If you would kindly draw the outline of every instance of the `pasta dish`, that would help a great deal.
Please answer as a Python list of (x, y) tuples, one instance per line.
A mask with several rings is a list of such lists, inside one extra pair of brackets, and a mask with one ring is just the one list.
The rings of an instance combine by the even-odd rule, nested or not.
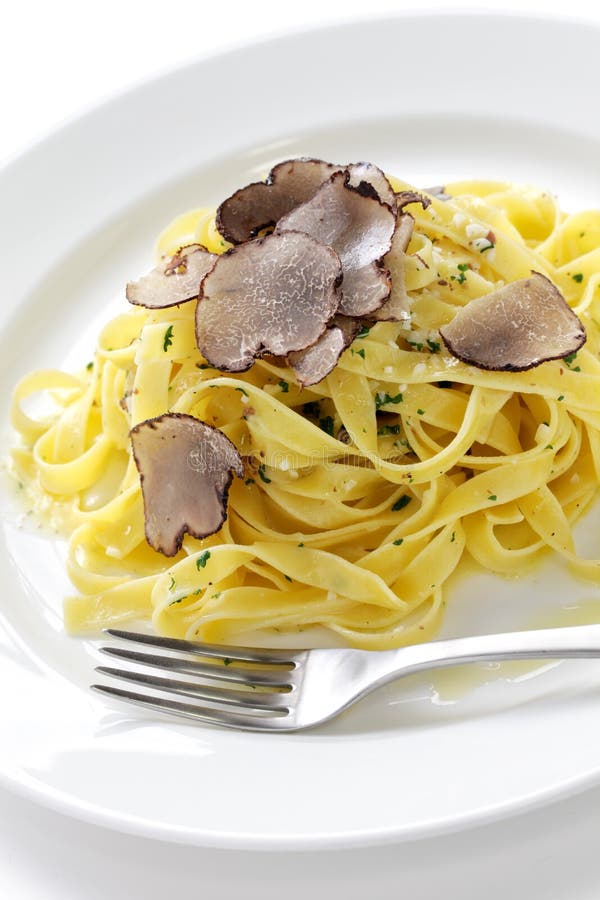
[(64, 602), (67, 629), (80, 634), (134, 619), (150, 619), (158, 633), (202, 641), (240, 643), (248, 633), (295, 632), (322, 625), (352, 646), (381, 650), (431, 638), (440, 625), (446, 601), (446, 582), (467, 554), (487, 570), (506, 575), (522, 574), (548, 550), (560, 555), (578, 576), (600, 579), (600, 560), (579, 557), (571, 528), (597, 494), (600, 472), (600, 212), (563, 213), (551, 193), (505, 182), (469, 181), (421, 191), (365, 163), (342, 167), (315, 160), (291, 160), (277, 166), (266, 181), (241, 189), (215, 208), (195, 208), (171, 222), (158, 238), (154, 271), (128, 286), (121, 312), (102, 328), (90, 363), (79, 372), (41, 371), (26, 375), (15, 389), (11, 419), (20, 439), (12, 452), (14, 468), (35, 510), (53, 518), (68, 535), (68, 573), (75, 590)]

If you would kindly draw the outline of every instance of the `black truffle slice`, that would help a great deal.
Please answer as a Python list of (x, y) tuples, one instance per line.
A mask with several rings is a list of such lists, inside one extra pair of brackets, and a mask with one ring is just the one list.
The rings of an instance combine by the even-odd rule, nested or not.
[(197, 538), (203, 538), (218, 531), (226, 519), (228, 494), (234, 473), (243, 478), (244, 471), (241, 457), (232, 442), (219, 430), (189, 415), (170, 413), (140, 423), (130, 431), (134, 457), (140, 476), (144, 506), (146, 539), (152, 548), (170, 558), (180, 550), (185, 532)]
[(361, 162), (349, 165), (347, 183), (360, 193), (380, 200), (395, 213), (397, 208), (396, 196), (390, 183), (382, 170), (370, 162)]
[(222, 371), (236, 372), (250, 369), (255, 358), (267, 354), (283, 357), (292, 351), (304, 349), (316, 342), (337, 310), (340, 300), (339, 288), (342, 272), (340, 261), (335, 251), (306, 234), (297, 232), (285, 232), (248, 242), (230, 250), (219, 258), (202, 283), (196, 314), (196, 336), (198, 348), (209, 363)]
[(549, 360), (561, 358), (577, 351), (586, 340), (584, 327), (558, 290), (549, 279), (538, 273), (532, 273), (531, 277), (511, 283), (489, 294), (473, 300), (459, 311), (451, 322), (440, 329), (442, 339), (452, 355), (479, 368), (498, 371), (524, 371)]
[(395, 216), (387, 206), (374, 197), (363, 195), (347, 184), (348, 173), (342, 171), (334, 174), (317, 192), (312, 199), (298, 206), (279, 221), (275, 233), (284, 233), (290, 230), (304, 232), (324, 244), (334, 248), (341, 260), (343, 272), (342, 295), (339, 312), (349, 316), (366, 316), (381, 306), (390, 295), (391, 281), (389, 274), (381, 265), (381, 260), (390, 249), (395, 225)]
[(435, 185), (424, 189), (426, 193), (432, 196), (436, 199), (442, 202), (446, 202), (452, 199), (450, 195), (445, 191), (445, 185)]
[(181, 248), (175, 255), (135, 282), (128, 283), (126, 287), (126, 297), (130, 303), (150, 308), (165, 308), (181, 304), (193, 300), (198, 296), (200, 284), (203, 278), (213, 265), (217, 257), (200, 244), (193, 244)]
[(384, 259), (384, 264), (391, 274), (392, 284), (390, 298), (372, 315), (377, 321), (401, 321), (410, 319), (409, 302), (405, 280), (405, 256), (414, 229), (414, 220), (408, 212), (398, 216), (395, 230), (390, 251)]
[(216, 216), (216, 227), (225, 239), (234, 244), (242, 243), (257, 236), (261, 229), (275, 225), (281, 217), (313, 196), (324, 181), (341, 168), (325, 161), (308, 158), (299, 158), (281, 162), (273, 168), (265, 182), (256, 182), (238, 190), (219, 206)]
[(402, 212), (406, 206), (415, 203), (420, 203), (424, 210), (428, 208), (431, 204), (431, 200), (427, 197), (420, 193), (412, 190), (405, 191), (401, 191), (395, 195), (397, 204), (398, 211)]
[(299, 383), (304, 386), (313, 385), (323, 380), (335, 367), (343, 351), (350, 345), (361, 328), (361, 324), (359, 320), (337, 314), (333, 319), (331, 324), (315, 344), (304, 350), (288, 354), (287, 360), (288, 364), (293, 371)]

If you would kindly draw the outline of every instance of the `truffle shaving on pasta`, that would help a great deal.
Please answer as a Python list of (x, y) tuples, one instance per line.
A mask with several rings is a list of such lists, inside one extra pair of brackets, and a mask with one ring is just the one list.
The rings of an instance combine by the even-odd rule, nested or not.
[(146, 618), (164, 635), (213, 642), (273, 641), (283, 631), (305, 644), (314, 625), (329, 629), (333, 640), (368, 649), (384, 649), (429, 639), (442, 621), (449, 578), (468, 556), (489, 572), (519, 575), (550, 551), (583, 578), (600, 581), (600, 561), (579, 556), (572, 526), (599, 493), (600, 458), (600, 211), (564, 213), (548, 191), (496, 181), (464, 181), (425, 192), (364, 162), (347, 165), (309, 159), (284, 161), (262, 182), (240, 188), (219, 206), (185, 211), (160, 234), (153, 273), (129, 284), (120, 314), (103, 326), (88, 365), (74, 374), (47, 370), (26, 375), (16, 387), (11, 418), (19, 438), (11, 459), (31, 506), (65, 528), (73, 593), (65, 601), (65, 625), (76, 634)]

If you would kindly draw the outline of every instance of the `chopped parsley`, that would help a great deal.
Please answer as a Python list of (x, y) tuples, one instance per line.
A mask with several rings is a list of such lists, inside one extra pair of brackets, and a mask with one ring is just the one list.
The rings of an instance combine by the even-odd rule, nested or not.
[(92, 370), (94, 363), (93, 365), (93, 361), (91, 361), (87, 363), (86, 367), (87, 371)]
[(564, 394), (563, 396), (562, 394), (557, 397), (557, 401), (559, 402), (563, 400), (564, 400)]
[(377, 392), (375, 399), (376, 410), (387, 404), (392, 404), (396, 405), (403, 402), (403, 394), (399, 393), (393, 396), (387, 393)]
[(418, 408), (417, 410), (417, 414), (420, 415), (424, 415), (425, 411), (424, 409)]
[(369, 335), (371, 328), (366, 326), (363, 326), (355, 338), (360, 339), (367, 337)]
[(173, 331), (174, 325), (169, 325), (165, 332), (163, 342), (163, 351), (166, 352), (168, 348), (172, 345), (173, 341)]
[(455, 536), (456, 537), (454, 530), (451, 535), (450, 543), (451, 542), (452, 544), (455, 540)]
[(258, 473), (260, 478), (263, 482), (267, 484), (271, 483), (271, 479), (266, 475), (265, 470), (265, 466), (261, 464), (258, 468)]
[(246, 487), (248, 485), (255, 484), (255, 480), (252, 478), (247, 478), (244, 483), (245, 483)]
[(576, 372), (580, 372), (581, 370), (579, 366), (572, 366), (572, 362), (573, 363), (577, 357), (577, 351), (576, 351), (568, 355), (563, 358), (565, 363), (570, 370)]
[(403, 538), (399, 538), (399, 539), (393, 541), (393, 545), (398, 546), (399, 546), (402, 544), (404, 539)]
[(171, 579), (169, 587), (169, 591), (171, 591), (174, 589), (176, 582), (173, 576), (171, 576)]
[(289, 386), (288, 382), (284, 380), (279, 380), (278, 385), (280, 388), (282, 393), (288, 393), (289, 391)]
[(577, 283), (582, 283), (584, 277), (583, 273), (577, 273), (572, 275), (572, 279)]
[(377, 431), (377, 436), (392, 435), (397, 435), (401, 432), (401, 427), (399, 424), (391, 425), (387, 424), (380, 427)]
[(247, 392), (244, 388), (240, 387), (236, 387), (235, 390), (241, 393), (245, 396), (247, 397), (249, 396)]
[(497, 499), (497, 495), (493, 494), (492, 494), (488, 496), (488, 501), (496, 501)]
[(441, 348), (441, 343), (437, 341), (434, 341), (430, 339), (427, 339), (427, 344), (429, 348), (432, 353), (436, 353), (440, 352)]
[(298, 546), (300, 548), (304, 548), (304, 543), (299, 543)]
[(205, 568), (207, 562), (211, 556), (210, 550), (207, 550), (202, 552), (196, 560), (196, 567), (198, 571), (202, 568)]
[(352, 347), (351, 350), (351, 354), (354, 355), (359, 355), (364, 361), (365, 357), (365, 350), (366, 349), (362, 348), (358, 350), (354, 350)]
[(410, 346), (415, 348), (418, 352), (422, 351), (423, 347), (423, 343), (422, 342), (412, 341), (407, 338), (406, 341)]
[(408, 495), (402, 495), (392, 506), (392, 511), (397, 511), (401, 510), (408, 505), (412, 501), (412, 497)]
[(223, 660), (224, 665), (227, 666), (231, 665), (233, 661), (231, 658), (225, 657)]
[[(457, 276), (451, 275), (450, 278), (451, 281), (455, 281), (459, 284), (465, 283), (467, 277), (466, 274), (469, 268), (469, 263), (462, 263), (457, 265), (457, 268), (460, 274)], [(490, 249), (489, 247), (485, 249)]]
[(331, 436), (335, 435), (334, 434), (334, 420), (332, 416), (328, 416), (319, 419), (319, 428)]
[(308, 416), (312, 416), (316, 417), (320, 416), (320, 401), (312, 401), (304, 404), (302, 409), (304, 414)]

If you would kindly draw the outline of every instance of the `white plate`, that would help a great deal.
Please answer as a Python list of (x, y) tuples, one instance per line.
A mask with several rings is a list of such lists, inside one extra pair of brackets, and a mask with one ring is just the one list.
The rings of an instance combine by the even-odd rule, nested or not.
[[(215, 202), (281, 158), (304, 153), (339, 160), (369, 159), (419, 185), (474, 175), (537, 182), (556, 191), (567, 208), (600, 207), (600, 121), (595, 113), (598, 28), (516, 17), (407, 15), (396, 19), (325, 29), (252, 46), (197, 63), (118, 98), (61, 130), (0, 173), (3, 268), (1, 413), (5, 422), (10, 387), (30, 368), (86, 362), (98, 327), (127, 279), (148, 267), (153, 238), (173, 214), (197, 204)], [(460, 680), (417, 678), (383, 690), (330, 726), (295, 736), (244, 735), (170, 721), (107, 703), (87, 691), (96, 657), (95, 643), (66, 637), (61, 626), (61, 596), (68, 588), (62, 567), (62, 545), (21, 524), (8, 489), (2, 497), (4, 533), (0, 561), (3, 589), (0, 640), (0, 678), (3, 684), (0, 772), (6, 784), (67, 813), (129, 831), (207, 846), (271, 849), (366, 845), (454, 829), (548, 801), (600, 780), (599, 663), (561, 664), (531, 673), (481, 670)], [(445, 634), (492, 631), (541, 623), (544, 616), (566, 624), (565, 601), (593, 614), (600, 596), (597, 587), (574, 582), (550, 564), (523, 580), (506, 582), (472, 572), (455, 583)]]

